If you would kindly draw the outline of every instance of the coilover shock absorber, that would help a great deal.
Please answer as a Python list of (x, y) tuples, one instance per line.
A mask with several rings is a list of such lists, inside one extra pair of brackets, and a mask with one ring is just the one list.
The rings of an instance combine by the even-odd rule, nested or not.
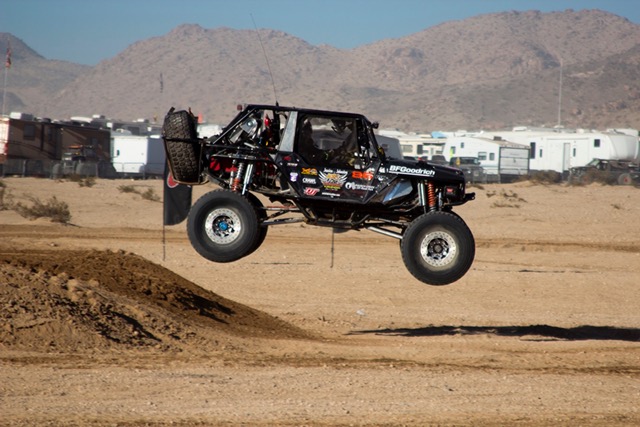
[(437, 201), (434, 184), (432, 182), (428, 182), (427, 185), (427, 200), (428, 210), (431, 211), (435, 211), (437, 208)]
[(240, 162), (237, 167), (237, 170), (232, 180), (231, 181), (230, 189), (235, 192), (236, 192), (240, 189), (243, 182), (244, 172), (246, 166), (246, 162)]

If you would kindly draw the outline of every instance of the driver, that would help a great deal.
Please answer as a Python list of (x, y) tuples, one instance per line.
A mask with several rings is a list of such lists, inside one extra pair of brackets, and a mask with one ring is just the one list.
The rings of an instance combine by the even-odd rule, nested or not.
[(299, 153), (308, 163), (315, 164), (326, 160), (326, 153), (317, 147), (316, 146), (312, 136), (313, 133), (312, 126), (310, 119), (305, 119), (301, 129), (299, 143)]
[(341, 118), (334, 118), (332, 121), (332, 129), (342, 141), (341, 145), (337, 149), (331, 150), (330, 161), (331, 164), (343, 164), (353, 166), (356, 160), (355, 155), (357, 148), (357, 140), (355, 131), (355, 121)]

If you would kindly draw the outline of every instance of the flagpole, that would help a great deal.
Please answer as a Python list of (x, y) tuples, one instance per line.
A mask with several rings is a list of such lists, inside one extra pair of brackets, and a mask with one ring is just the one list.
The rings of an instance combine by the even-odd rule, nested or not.
[[(164, 189), (166, 187), (168, 178), (167, 173), (167, 159), (165, 159), (165, 173), (163, 174), (163, 213), (162, 240), (162, 259), (164, 263), (166, 256), (166, 217), (167, 213), (164, 207), (166, 203), (165, 196), (166, 198), (166, 192)], [(160, 92), (160, 105), (163, 105), (163, 88), (164, 90), (163, 74), (164, 73), (160, 72), (160, 81), (159, 79), (160, 88), (159, 86)], [(162, 115), (158, 115), (158, 121), (162, 123)]]
[(6, 58), (5, 63), (4, 81), (3, 88), (2, 111), (2, 116), (6, 115), (5, 114), (6, 96), (6, 89), (7, 83), (8, 71), (11, 66), (11, 53), (12, 53), (10, 44), (10, 40), (7, 40)]
[(7, 83), (8, 67), (5, 67), (4, 74), (3, 94), (2, 109), (2, 116), (6, 115), (5, 114), (5, 107), (6, 89)]

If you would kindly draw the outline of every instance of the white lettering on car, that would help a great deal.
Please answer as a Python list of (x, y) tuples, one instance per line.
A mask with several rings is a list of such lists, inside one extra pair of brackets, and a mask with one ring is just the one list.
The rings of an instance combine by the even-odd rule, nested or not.
[(405, 166), (391, 165), (389, 168), (389, 172), (392, 173), (412, 175), (423, 176), (434, 176), (435, 172), (434, 170), (418, 168), (413, 168)]

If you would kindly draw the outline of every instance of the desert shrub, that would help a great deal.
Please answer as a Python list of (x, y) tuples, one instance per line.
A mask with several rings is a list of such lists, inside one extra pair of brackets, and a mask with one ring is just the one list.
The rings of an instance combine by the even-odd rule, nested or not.
[(160, 197), (156, 194), (153, 188), (148, 188), (145, 191), (140, 193), (141, 197), (146, 200), (155, 201), (160, 201)]
[(492, 208), (520, 208), (521, 206), (520, 204), (514, 203), (508, 201), (502, 200), (495, 200), (491, 205)]
[[(526, 203), (526, 200), (521, 197), (513, 191), (505, 191), (504, 189), (500, 191), (499, 198), (492, 203), (491, 207), (500, 208), (504, 207), (509, 208), (519, 208), (521, 207), (520, 203)], [(487, 197), (491, 197), (496, 196), (496, 192), (491, 192), (491, 194), (487, 193)]]
[(612, 175), (607, 172), (596, 169), (589, 169), (580, 175), (571, 177), (570, 181), (569, 181), (571, 185), (587, 185), (591, 183), (598, 183), (608, 185), (617, 185), (617, 177)]
[(29, 219), (50, 218), (52, 222), (67, 223), (71, 220), (71, 216), (68, 205), (66, 202), (58, 200), (54, 195), (46, 202), (42, 202), (37, 198), (31, 197), (28, 199), (32, 202), (32, 206), (26, 206), (19, 202), (14, 205), (13, 209), (22, 216)]
[(81, 187), (92, 187), (95, 185), (96, 181), (96, 177), (91, 175), (86, 177), (78, 174), (71, 174), (66, 177), (67, 180), (71, 182), (76, 182)]
[(79, 181), (78, 183), (80, 187), (92, 187), (95, 185), (96, 181), (96, 177), (94, 176), (87, 176)]
[(122, 185), (118, 187), (119, 191), (123, 193), (132, 193), (140, 195), (143, 199), (153, 201), (160, 201), (160, 197), (156, 194), (154, 188), (148, 188), (144, 191), (139, 190), (139, 189), (132, 185)]
[(529, 174), (528, 178), (531, 183), (538, 184), (556, 184), (562, 182), (562, 174), (556, 171), (547, 170), (545, 171), (536, 171), (530, 174)]
[(6, 197), (8, 193), (7, 186), (5, 185), (7, 184), (2, 181), (0, 181), (0, 210), (5, 210), (10, 209), (10, 205), (11, 204), (7, 203)]
[(122, 185), (118, 187), (118, 190), (122, 193), (138, 193), (138, 192), (135, 187), (136, 186), (128, 185)]

